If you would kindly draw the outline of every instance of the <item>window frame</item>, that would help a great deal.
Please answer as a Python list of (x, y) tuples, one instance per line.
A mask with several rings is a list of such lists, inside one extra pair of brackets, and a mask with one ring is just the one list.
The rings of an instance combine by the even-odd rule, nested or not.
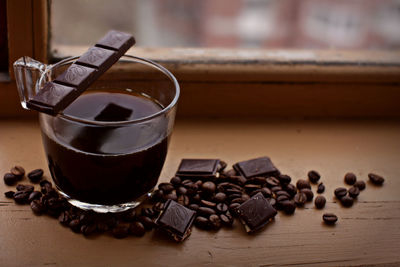
[[(132, 48), (128, 53), (154, 60), (164, 65), (176, 76), (181, 85), (182, 91), (178, 114), (182, 117), (337, 117), (400, 117), (400, 109), (397, 102), (400, 97), (400, 51), (286, 50), (216, 49), (190, 48)], [(34, 112), (23, 111), (20, 106), (13, 76), (12, 63), (21, 56), (29, 56), (46, 64), (52, 58), (48, 48), (49, 40), (49, 0), (7, 0), (7, 17), (9, 37), (9, 71), (11, 80), (7, 82), (0, 82), (0, 117), (20, 116), (18, 117), (33, 116)], [(80, 54), (82, 47), (71, 47), (69, 51), (74, 55)], [(118, 70), (123, 72), (108, 76), (116, 79), (126, 70)]]

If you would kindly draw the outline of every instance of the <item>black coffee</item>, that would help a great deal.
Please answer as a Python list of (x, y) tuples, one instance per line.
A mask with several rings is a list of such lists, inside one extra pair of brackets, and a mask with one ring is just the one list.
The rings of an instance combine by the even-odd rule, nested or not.
[[(145, 123), (127, 127), (109, 127), (80, 125), (79, 123), (72, 123), (60, 118), (55, 118), (52, 126), (54, 130), (54, 136), (48, 136), (44, 131), (42, 135), (51, 174), (57, 187), (72, 198), (89, 203), (108, 205), (129, 202), (141, 196), (152, 189), (156, 184), (166, 156), (168, 143), (167, 128), (167, 122), (165, 118), (160, 118), (156, 124)], [(69, 115), (91, 120), (104, 121), (118, 121), (131, 120), (146, 117), (159, 111), (163, 108), (152, 99), (138, 94), (89, 91), (74, 101), (64, 112)]]

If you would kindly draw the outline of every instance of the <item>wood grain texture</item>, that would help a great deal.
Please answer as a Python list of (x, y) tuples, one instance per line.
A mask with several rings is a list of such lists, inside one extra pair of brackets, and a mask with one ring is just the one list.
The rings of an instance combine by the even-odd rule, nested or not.
[[(181, 158), (222, 158), (230, 164), (266, 154), (282, 172), (290, 175), (295, 180), (306, 177), (307, 171), (314, 169), (322, 174), (321, 180), (326, 186), (327, 205), (324, 210), (316, 210), (310, 202), (303, 209), (297, 209), (293, 216), (287, 216), (281, 213), (262, 231), (254, 235), (247, 235), (237, 221), (232, 229), (223, 229), (218, 232), (206, 232), (194, 228), (192, 235), (182, 244), (175, 243), (156, 232), (147, 233), (143, 238), (130, 237), (122, 240), (117, 240), (109, 236), (100, 236), (88, 238), (75, 234), (47, 216), (34, 216), (28, 206), (18, 206), (0, 194), (0, 266), (49, 265), (64, 266), (181, 266), (400, 266), (400, 260), (400, 184), (398, 163), (400, 159), (400, 121), (342, 120), (202, 120), (178, 120), (172, 137), (169, 152), (160, 180), (165, 182), (175, 173)], [(49, 177), (37, 122), (28, 121), (1, 120), (0, 125), (0, 171), (2, 175), (14, 164), (23, 165), (27, 171), (40, 167), (45, 169), (45, 175)], [(366, 180), (368, 172), (375, 172), (385, 177), (386, 181), (381, 188), (367, 182), (367, 187), (360, 195), (353, 207), (344, 209), (333, 197), (333, 190), (339, 186), (344, 186), (343, 177), (348, 170), (354, 172), (359, 179)], [(340, 220), (334, 227), (325, 226), (321, 219), (323, 212), (335, 212)], [(0, 182), (0, 192), (11, 189)]]

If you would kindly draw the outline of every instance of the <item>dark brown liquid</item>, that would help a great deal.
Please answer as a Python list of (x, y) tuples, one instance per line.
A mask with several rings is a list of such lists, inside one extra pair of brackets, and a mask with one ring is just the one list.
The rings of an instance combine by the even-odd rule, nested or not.
[[(132, 201), (150, 191), (156, 184), (166, 157), (168, 142), (166, 126), (166, 119), (160, 118), (157, 123), (142, 125), (135, 125), (135, 127), (117, 127), (85, 126), (60, 119), (55, 119), (53, 126), (55, 136), (49, 137), (43, 132), (43, 140), (51, 173), (54, 181), (58, 188), (72, 198), (85, 202), (96, 204), (119, 204)], [(129, 120), (146, 117), (159, 111), (163, 108), (150, 98), (134, 94), (98, 92), (90, 92), (79, 97), (63, 112), (67, 114), (91, 120), (112, 121)]]

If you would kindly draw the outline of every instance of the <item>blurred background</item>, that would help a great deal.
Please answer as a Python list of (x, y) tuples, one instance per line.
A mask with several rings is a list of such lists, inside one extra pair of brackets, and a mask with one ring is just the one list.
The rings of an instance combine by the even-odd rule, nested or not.
[(400, 49), (400, 0), (200, 0), (91, 0), (52, 0), (51, 11), (51, 49), (56, 53), (66, 46), (88, 46), (110, 29), (115, 29), (133, 33), (136, 38), (138, 46), (147, 47), (213, 47), (236, 48), (278, 48), (323, 49), (337, 48), (342, 49)]

